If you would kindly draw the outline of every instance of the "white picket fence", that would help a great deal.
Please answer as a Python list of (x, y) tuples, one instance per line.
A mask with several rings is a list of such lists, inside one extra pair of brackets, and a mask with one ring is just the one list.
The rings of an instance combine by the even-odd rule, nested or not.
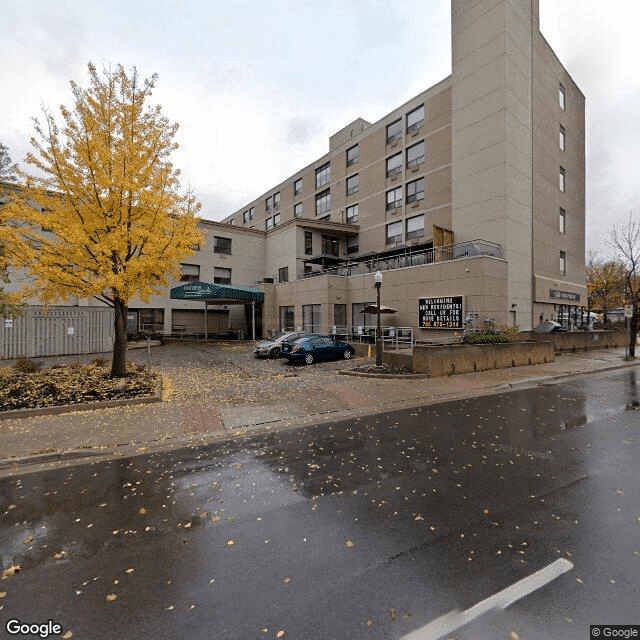
[(0, 328), (1, 344), (0, 359), (12, 359), (22, 357), (39, 357), (107, 352), (113, 350), (114, 338), (114, 311), (106, 307), (50, 307), (46, 313), (42, 306), (29, 306), (24, 308), (22, 315), (16, 318), (3, 318)]

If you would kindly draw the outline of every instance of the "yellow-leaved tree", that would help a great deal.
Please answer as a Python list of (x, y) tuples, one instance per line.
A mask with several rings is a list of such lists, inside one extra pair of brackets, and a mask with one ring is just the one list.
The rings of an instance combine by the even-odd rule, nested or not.
[(178, 127), (163, 115), (160, 106), (148, 104), (158, 76), (141, 79), (135, 67), (129, 73), (120, 65), (99, 71), (89, 62), (89, 87), (83, 88), (71, 81), (74, 103), (72, 109), (61, 105), (62, 126), (58, 125), (52, 113), (45, 111), (43, 124), (34, 119), (36, 136), (30, 141), (36, 152), (28, 154), (25, 162), (37, 170), (32, 174), (19, 171), (24, 186), (4, 209), (13, 236), (8, 244), (11, 267), (24, 269), (30, 278), (23, 290), (27, 295), (36, 295), (45, 305), (72, 297), (99, 299), (114, 308), (115, 337), (111, 377), (126, 375), (126, 321), (129, 301), (137, 296), (147, 301), (150, 295), (169, 287), (169, 277), (177, 278), (181, 259), (193, 253), (193, 246), (203, 242), (196, 215), (201, 207), (190, 190), (181, 191), (178, 172), (169, 159), (176, 147), (175, 137)]

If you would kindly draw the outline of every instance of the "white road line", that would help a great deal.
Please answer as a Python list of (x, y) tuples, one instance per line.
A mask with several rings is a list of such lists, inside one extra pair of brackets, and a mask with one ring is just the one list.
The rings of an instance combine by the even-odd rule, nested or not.
[(428, 624), (404, 636), (401, 640), (437, 640), (446, 634), (455, 631), (488, 611), (495, 609), (504, 609), (520, 599), (547, 584), (564, 573), (572, 569), (574, 565), (568, 560), (561, 558), (533, 574), (524, 578), (501, 591), (478, 603), (464, 612), (454, 610), (434, 620)]

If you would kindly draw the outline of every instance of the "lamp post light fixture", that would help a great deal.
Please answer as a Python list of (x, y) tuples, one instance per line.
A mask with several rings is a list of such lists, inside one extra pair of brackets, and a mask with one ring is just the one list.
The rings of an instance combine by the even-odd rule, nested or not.
[(382, 281), (382, 273), (378, 270), (374, 275), (374, 279), (377, 295), (377, 319), (376, 340), (375, 347), (376, 367), (382, 367), (382, 349), (381, 322), (380, 313), (381, 309), (380, 300), (380, 292)]

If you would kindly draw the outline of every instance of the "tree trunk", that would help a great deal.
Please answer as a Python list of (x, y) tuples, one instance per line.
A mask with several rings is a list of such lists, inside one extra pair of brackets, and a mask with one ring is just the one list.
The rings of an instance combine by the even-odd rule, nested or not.
[(629, 355), (631, 358), (635, 358), (636, 343), (637, 339), (638, 331), (640, 323), (640, 314), (637, 308), (634, 308), (633, 315), (629, 320), (630, 324), (629, 339)]
[(110, 377), (123, 377), (127, 375), (127, 317), (128, 307), (125, 301), (116, 296), (114, 300), (114, 320), (115, 336), (112, 363), (112, 367)]

